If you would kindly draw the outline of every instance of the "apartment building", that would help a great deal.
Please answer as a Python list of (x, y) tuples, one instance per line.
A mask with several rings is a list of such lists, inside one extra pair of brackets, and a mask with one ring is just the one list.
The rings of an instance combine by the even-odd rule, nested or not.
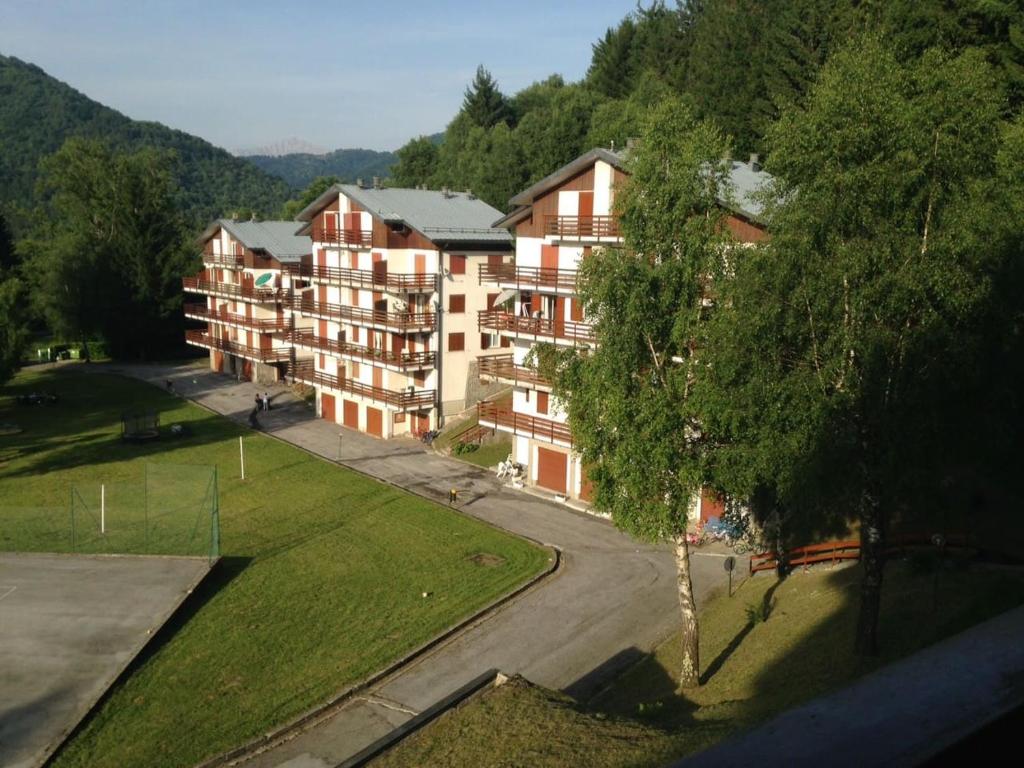
[[(562, 406), (551, 395), (551, 386), (526, 364), (531, 348), (540, 341), (573, 348), (593, 344), (595, 340), (575, 291), (578, 264), (596, 247), (621, 246), (622, 240), (614, 211), (615, 189), (628, 177), (623, 154), (597, 148), (572, 161), (511, 199), (512, 211), (493, 224), (516, 233), (515, 263), (481, 264), (478, 279), (491, 292), (488, 307), (477, 314), (480, 332), (497, 334), (511, 345), (509, 351), (480, 357), (479, 370), (482, 379), (514, 385), (511, 408), (485, 401), (478, 406), (480, 424), (513, 434), (513, 459), (527, 467), (527, 482), (569, 498), (590, 501), (591, 488), (578, 456), (573, 451), (573, 441)], [(730, 174), (732, 194), (720, 201), (726, 211), (726, 223), (736, 242), (756, 242), (767, 237), (755, 191), (769, 179), (753, 155), (749, 163), (732, 162)], [(697, 514), (721, 514), (721, 501), (705, 494), (697, 503)]]
[(299, 223), (292, 221), (240, 221), (220, 219), (211, 223), (199, 238), (204, 268), (198, 275), (182, 280), (186, 298), (183, 311), (187, 318), (206, 323), (205, 329), (186, 331), (186, 343), (209, 350), (211, 369), (252, 380), (275, 381), (282, 378), (287, 365), (295, 362), (293, 346), (287, 339), (287, 332), (296, 333), (302, 325), (292, 314), (289, 301), (292, 269), (309, 260), (312, 250), (310, 237), (295, 234)]
[(312, 239), (312, 260), (290, 269), (293, 290), (288, 305), (304, 325), (286, 336), (289, 343), (312, 357), (288, 367), (288, 375), (317, 389), (317, 413), (326, 419), (384, 438), (438, 428), (445, 416), (464, 410), (484, 395), (477, 370), (477, 356), (492, 343), (490, 335), (478, 333), (476, 314), (487, 308), (487, 291), (475, 278), (480, 267), (501, 268), (510, 257), (513, 246), (510, 232), (490, 226), (502, 213), (465, 191), (387, 188), (374, 179), (374, 184), (334, 185), (297, 215), (304, 224), (298, 232)]

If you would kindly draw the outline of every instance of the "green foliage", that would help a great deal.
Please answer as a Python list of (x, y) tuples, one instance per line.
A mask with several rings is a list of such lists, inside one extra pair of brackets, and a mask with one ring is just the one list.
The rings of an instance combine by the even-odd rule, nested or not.
[(42, 185), (49, 203), (36, 236), (24, 243), (33, 299), (52, 331), (67, 338), (104, 337), (113, 356), (147, 357), (180, 343), (182, 329), (180, 317), (181, 277), (196, 269), (196, 258), (187, 240), (185, 223), (176, 203), (174, 157), (168, 152), (145, 148), (131, 153), (114, 151), (98, 142), (71, 138), (59, 151), (44, 161)]
[(466, 115), (471, 123), (481, 128), (488, 129), (502, 123), (510, 123), (513, 115), (508, 101), (498, 88), (498, 83), (481, 64), (477, 69), (473, 82), (466, 89), (461, 112)]
[[(13, 58), (0, 56), (0, 202), (31, 208), (34, 196), (39, 160), (57, 151), (68, 137), (100, 138), (119, 150), (132, 151), (145, 147), (174, 151), (180, 160), (174, 171), (178, 185), (176, 195), (189, 225), (200, 226), (223, 213), (245, 208), (268, 214), (278, 209), (287, 196), (287, 184), (262, 172), (249, 163), (198, 138), (156, 123), (135, 121), (90, 99), (32, 65)], [(23, 216), (11, 216), (11, 223), (19, 237), (28, 227), (22, 223)]]
[(394, 184), (399, 187), (413, 187), (423, 184), (428, 184), (431, 178), (435, 174), (438, 160), (438, 146), (430, 137), (422, 136), (411, 140), (396, 152), (397, 162), (391, 166), (391, 177)]
[(459, 443), (454, 446), (452, 452), (455, 456), (460, 456), (473, 453), (479, 450), (480, 446), (476, 443), (468, 442), (470, 443)]
[(759, 602), (751, 603), (746, 606), (745, 610), (745, 614), (748, 624), (751, 626), (766, 622), (769, 618), (775, 606), (775, 601), (771, 599), (764, 599)]
[(358, 178), (370, 179), (374, 176), (385, 177), (396, 160), (396, 153), (361, 149), (339, 149), (322, 155), (295, 153), (278, 156), (252, 155), (241, 158), (270, 175), (282, 179), (295, 191), (307, 187), (320, 177), (334, 177), (352, 183)]
[(27, 298), (23, 282), (6, 270), (0, 268), (0, 384), (5, 383), (18, 368), (22, 353), (28, 338), (27, 329), (27, 319), (24, 311), (27, 304)]
[(630, 93), (635, 75), (632, 57), (633, 44), (636, 33), (636, 25), (632, 18), (626, 16), (615, 29), (609, 28), (600, 40), (592, 46), (592, 57), (590, 66), (587, 71), (586, 82), (598, 92), (613, 99), (623, 98)]
[(285, 202), (281, 210), (281, 219), (292, 220), (308, 205), (333, 185), (341, 181), (335, 176), (322, 176), (313, 180), (311, 184), (296, 198)]
[(18, 260), (13, 239), (2, 211), (0, 211), (0, 273), (13, 268), (18, 264)]

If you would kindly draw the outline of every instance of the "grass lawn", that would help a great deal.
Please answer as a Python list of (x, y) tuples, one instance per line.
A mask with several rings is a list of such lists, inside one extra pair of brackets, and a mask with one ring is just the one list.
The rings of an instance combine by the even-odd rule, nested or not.
[(454, 458), (460, 459), (484, 468), (489, 468), (506, 459), (512, 450), (512, 442), (510, 437), (509, 439), (500, 439), (495, 442), (482, 444), (477, 450), (459, 455), (452, 454)]
[[(852, 633), (856, 620), (859, 568), (794, 574), (781, 583), (766, 575), (745, 582), (732, 598), (722, 596), (708, 603), (701, 615), (701, 657), (707, 680), (700, 689), (682, 695), (674, 689), (679, 663), (679, 636), (673, 636), (585, 705), (516, 678), (449, 713), (374, 762), (373, 766), (461, 766), (465, 765), (558, 767), (563, 765), (614, 766), (658, 766), (718, 741), (735, 732), (822, 693), (833, 690), (878, 667), (1024, 602), (1024, 574), (965, 568), (941, 573), (938, 606), (934, 607), (933, 577), (902, 563), (893, 563), (887, 572), (882, 621), (883, 649), (880, 658), (865, 663), (852, 654)], [(766, 621), (751, 624), (746, 611), (767, 601), (774, 606)]]
[[(186, 766), (237, 745), (302, 712), (375, 671), (537, 573), (548, 560), (544, 550), (427, 501), (314, 458), (304, 452), (247, 430), (143, 383), (111, 375), (84, 373), (77, 364), (57, 369), (27, 369), (1, 390), (0, 423), (15, 422), (25, 431), (0, 438), (0, 550), (68, 549), (69, 537), (40, 541), (32, 510), (67, 511), (70, 487), (139, 482), (145, 463), (217, 465), (219, 474), (222, 561), (179, 616), (55, 761), (56, 766)], [(192, 436), (133, 446), (120, 441), (119, 413), (137, 407), (158, 408), (162, 424), (188, 423)], [(59, 393), (60, 403), (49, 407), (16, 406), (13, 396), (41, 389)], [(245, 439), (247, 481), (238, 478), (238, 436)]]

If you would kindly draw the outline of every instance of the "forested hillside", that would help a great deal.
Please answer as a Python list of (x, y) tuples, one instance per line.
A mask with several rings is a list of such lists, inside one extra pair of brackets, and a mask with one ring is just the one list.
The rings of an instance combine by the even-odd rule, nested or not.
[(595, 43), (587, 76), (579, 83), (568, 83), (556, 75), (507, 97), (483, 68), (467, 90), (462, 110), (452, 119), (439, 146), (424, 138), (412, 140), (398, 151), (399, 161), (393, 170), (394, 183), (469, 188), (493, 205), (504, 209), (510, 196), (593, 146), (621, 145), (637, 132), (644, 111), (670, 94), (688, 100), (700, 117), (710, 118), (731, 137), (734, 154), (771, 153), (764, 135), (787, 104), (800, 105), (821, 68), (833, 52), (864, 32), (878, 31), (901, 61), (913, 61), (933, 46), (955, 53), (977, 47), (997, 73), (1007, 114), (1018, 108), (1024, 95), (1024, 6), (1015, 0), (889, 0), (880, 3), (845, 0), (693, 0), (670, 5), (659, 1), (637, 9)]
[(269, 214), (276, 212), (290, 193), (287, 184), (199, 138), (157, 123), (135, 121), (89, 98), (47, 74), (40, 68), (11, 57), (0, 56), (0, 206), (7, 207), (13, 229), (24, 230), (25, 221), (11, 209), (27, 210), (35, 201), (39, 160), (56, 152), (69, 137), (95, 138), (109, 143), (113, 149), (130, 151), (148, 147), (174, 151), (177, 156), (176, 175), (181, 205), (188, 221), (196, 226), (225, 213), (248, 211)]
[(252, 155), (242, 158), (264, 171), (283, 180), (295, 190), (304, 189), (317, 177), (330, 176), (349, 182), (361, 177), (368, 180), (375, 176), (386, 177), (397, 158), (394, 153), (362, 149), (339, 149), (323, 155), (304, 153), (295, 153), (277, 156), (261, 155)]

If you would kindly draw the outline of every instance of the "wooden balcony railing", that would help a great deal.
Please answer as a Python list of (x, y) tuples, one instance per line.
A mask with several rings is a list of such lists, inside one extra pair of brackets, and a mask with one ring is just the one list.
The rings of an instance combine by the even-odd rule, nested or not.
[(377, 311), (363, 308), (316, 301), (307, 297), (293, 298), (291, 304), (292, 308), (304, 315), (344, 321), (360, 325), (385, 328), (402, 333), (433, 330), (436, 318), (434, 313), (428, 312), (421, 313)]
[(235, 267), (244, 265), (244, 256), (232, 254), (214, 254), (203, 252), (202, 259), (204, 263), (222, 266)]
[(545, 234), (553, 236), (585, 239), (592, 238), (616, 238), (621, 236), (617, 220), (612, 216), (566, 216), (548, 215), (545, 219)]
[(432, 351), (395, 353), (389, 350), (373, 348), (330, 339), (316, 335), (308, 331), (294, 331), (285, 338), (297, 346), (316, 351), (328, 352), (333, 356), (363, 360), (380, 365), (389, 366), (407, 370), (421, 370), (434, 367), (436, 354)]
[(480, 402), (478, 406), (478, 423), (482, 426), (490, 426), (520, 435), (572, 446), (572, 435), (567, 425), (541, 418), (519, 413), (499, 406), (493, 402)]
[(286, 318), (267, 318), (259, 319), (237, 314), (212, 310), (207, 306), (199, 304), (186, 304), (183, 308), (186, 317), (202, 320), (209, 322), (237, 325), (264, 333), (282, 332), (289, 326)]
[(594, 343), (596, 339), (591, 324), (547, 318), (527, 317), (493, 309), (478, 311), (478, 329), (506, 333), (525, 338), (547, 338), (575, 343)]
[(264, 303), (281, 301), (284, 294), (279, 288), (262, 288), (231, 283), (222, 283), (195, 277), (186, 277), (182, 279), (184, 291), (213, 295)]
[(534, 387), (550, 388), (550, 383), (534, 370), (525, 366), (515, 364), (513, 355), (493, 355), (478, 357), (478, 376), (497, 379), (518, 385), (527, 385)]
[(370, 247), (372, 240), (372, 230), (350, 229), (323, 229), (315, 227), (312, 234), (312, 241), (339, 246), (357, 246)]
[(436, 390), (410, 390), (395, 391), (316, 371), (311, 362), (305, 361), (294, 364), (289, 364), (286, 370), (286, 375), (302, 382), (350, 393), (382, 403), (399, 410), (418, 410), (435, 407)]
[(423, 292), (434, 292), (437, 288), (437, 274), (425, 274), (390, 273), (382, 269), (365, 270), (311, 265), (291, 265), (286, 270), (294, 276), (341, 285), (371, 288), (379, 288), (398, 293)]
[(578, 271), (553, 268), (521, 267), (514, 264), (502, 264), (500, 265), (479, 265), (479, 282), (496, 284), (506, 286), (514, 286), (518, 289), (532, 289), (536, 290), (555, 289), (575, 291)]
[(292, 355), (292, 348), (280, 348), (266, 349), (250, 346), (236, 342), (223, 340), (200, 331), (191, 330), (186, 332), (186, 342), (193, 345), (221, 351), (266, 363), (288, 361)]

